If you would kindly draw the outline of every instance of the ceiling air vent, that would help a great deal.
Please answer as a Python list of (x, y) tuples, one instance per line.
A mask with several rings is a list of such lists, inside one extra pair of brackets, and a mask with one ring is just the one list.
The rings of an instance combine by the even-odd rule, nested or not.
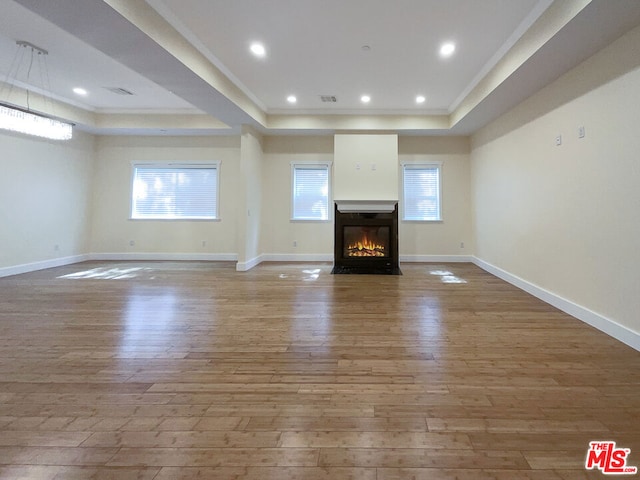
[(134, 93), (126, 89), (119, 87), (103, 87), (107, 90), (115, 94), (125, 96), (130, 96), (134, 95)]
[(336, 96), (328, 95), (320, 95), (320, 98), (322, 102), (327, 103), (336, 103), (337, 101), (337, 100)]

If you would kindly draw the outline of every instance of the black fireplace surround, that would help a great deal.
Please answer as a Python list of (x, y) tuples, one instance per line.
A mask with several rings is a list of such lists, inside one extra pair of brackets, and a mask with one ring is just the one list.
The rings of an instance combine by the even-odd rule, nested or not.
[(380, 274), (401, 275), (398, 254), (398, 208), (396, 203), (393, 212), (340, 212), (336, 204), (335, 209), (335, 218), (334, 265), (332, 273), (337, 274)]

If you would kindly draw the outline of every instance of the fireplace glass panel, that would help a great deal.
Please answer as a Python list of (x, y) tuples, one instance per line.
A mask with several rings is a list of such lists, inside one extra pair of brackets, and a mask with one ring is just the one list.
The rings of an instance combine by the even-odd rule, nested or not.
[(343, 257), (347, 258), (358, 257), (390, 257), (390, 226), (344, 226), (343, 235)]

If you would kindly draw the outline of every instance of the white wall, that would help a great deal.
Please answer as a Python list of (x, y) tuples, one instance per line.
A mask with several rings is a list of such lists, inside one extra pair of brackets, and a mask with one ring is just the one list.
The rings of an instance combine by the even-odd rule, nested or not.
[(73, 139), (65, 142), (46, 140), (0, 132), (0, 238), (0, 276), (63, 263), (59, 259), (86, 254), (89, 246), (91, 184), (94, 161), (94, 137), (75, 130)]
[[(637, 342), (640, 328), (640, 173), (638, 124), (640, 108), (640, 28), (638, 27), (472, 137), (472, 178), (477, 257), (490, 266), (494, 266), (566, 306), (575, 305), (577, 314), (630, 343)], [(578, 126), (585, 126), (586, 137), (578, 138)], [(562, 134), (562, 145), (556, 146), (555, 137)]]
[(333, 198), (338, 201), (345, 200), (387, 200), (398, 201), (398, 135), (336, 134), (334, 138)]
[[(147, 255), (151, 258), (169, 258), (172, 254), (183, 258), (232, 259), (238, 251), (236, 232), (236, 210), (239, 179), (239, 139), (232, 137), (147, 137), (123, 136), (119, 137), (100, 137), (97, 142), (97, 159), (93, 187), (92, 231), (91, 252), (107, 258), (141, 258)], [(220, 161), (220, 221), (174, 221), (130, 220), (130, 208), (132, 169), (133, 164), (139, 161), (156, 161), (178, 163), (187, 163), (195, 161)], [(133, 239), (135, 246), (129, 245)]]
[[(441, 162), (442, 222), (406, 222), (399, 219), (399, 249), (401, 257), (405, 260), (425, 261), (436, 260), (438, 256), (445, 257), (467, 256), (473, 254), (474, 250), (473, 232), (471, 226), (470, 172), (469, 141), (467, 137), (399, 137), (399, 163)], [(400, 197), (402, 197), (402, 175), (400, 174)]]
[[(262, 233), (261, 252), (282, 257), (292, 258), (296, 255), (304, 255), (308, 258), (333, 258), (333, 212), (329, 221), (291, 221), (291, 161), (318, 162), (333, 162), (333, 136), (276, 136), (265, 138), (264, 145), (265, 150), (262, 180), (263, 190)], [(293, 246), (293, 241), (297, 241), (297, 246)]]

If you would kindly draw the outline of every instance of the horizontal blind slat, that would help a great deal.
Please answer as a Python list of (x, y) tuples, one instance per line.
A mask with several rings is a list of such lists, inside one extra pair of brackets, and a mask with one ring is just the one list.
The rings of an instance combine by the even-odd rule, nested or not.
[(132, 204), (132, 218), (141, 219), (217, 219), (217, 200), (218, 168), (213, 166), (201, 167), (148, 167), (136, 166), (134, 172), (134, 182)]
[(294, 166), (293, 173), (294, 177), (293, 182), (293, 218), (301, 220), (328, 220), (328, 166)]
[(439, 167), (435, 166), (406, 166), (403, 170), (404, 210), (404, 220), (410, 220), (427, 221), (440, 220), (440, 191)]

